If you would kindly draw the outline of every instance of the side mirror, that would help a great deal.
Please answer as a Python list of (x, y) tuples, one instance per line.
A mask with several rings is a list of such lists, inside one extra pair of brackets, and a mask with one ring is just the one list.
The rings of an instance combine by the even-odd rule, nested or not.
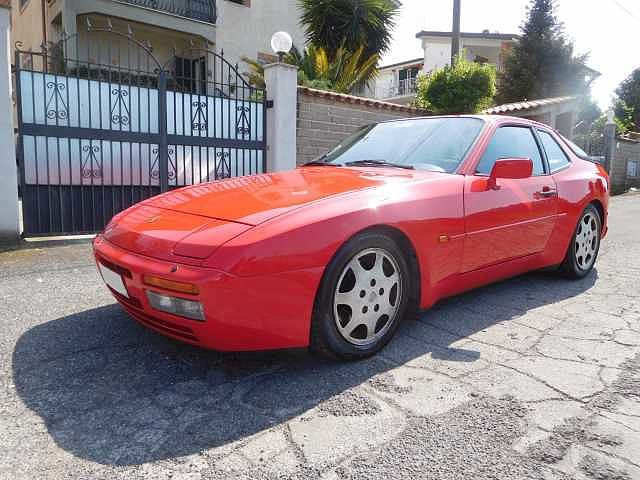
[(488, 182), (489, 189), (497, 190), (500, 188), (497, 181), (499, 179), (522, 179), (531, 177), (533, 170), (533, 163), (531, 159), (525, 158), (515, 158), (511, 159), (498, 159), (495, 163), (491, 171)]

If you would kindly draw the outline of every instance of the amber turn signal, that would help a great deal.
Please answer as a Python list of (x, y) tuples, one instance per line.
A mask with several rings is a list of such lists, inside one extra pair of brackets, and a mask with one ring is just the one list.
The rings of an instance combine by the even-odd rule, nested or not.
[(176, 292), (195, 295), (199, 294), (199, 289), (195, 284), (174, 281), (158, 277), (148, 275), (144, 275), (143, 280), (144, 284)]

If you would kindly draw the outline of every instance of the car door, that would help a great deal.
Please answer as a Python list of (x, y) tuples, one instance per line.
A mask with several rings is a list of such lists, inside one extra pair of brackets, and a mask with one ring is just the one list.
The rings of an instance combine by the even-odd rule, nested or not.
[[(544, 249), (554, 227), (557, 209), (557, 192), (554, 180), (549, 173), (537, 135), (528, 125), (501, 125), (495, 132), (478, 163), (474, 174), (466, 177), (464, 194), (465, 216), (465, 239), (462, 272), (467, 272), (517, 258), (540, 252)], [(531, 177), (522, 179), (498, 179), (498, 189), (488, 188), (489, 175), (496, 160), (504, 158), (527, 158), (533, 161), (533, 173)]]

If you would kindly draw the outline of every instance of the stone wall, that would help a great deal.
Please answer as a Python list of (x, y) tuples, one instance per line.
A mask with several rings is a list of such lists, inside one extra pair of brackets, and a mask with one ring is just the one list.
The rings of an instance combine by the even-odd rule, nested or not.
[(619, 136), (616, 140), (615, 153), (611, 166), (610, 176), (612, 185), (612, 191), (614, 194), (621, 193), (632, 187), (640, 188), (640, 138), (632, 137), (625, 138)]
[(326, 152), (336, 145), (347, 136), (366, 124), (387, 120), (428, 115), (429, 113), (420, 109), (375, 100), (302, 87), (298, 87), (297, 130), (297, 160), (298, 164), (310, 161)]

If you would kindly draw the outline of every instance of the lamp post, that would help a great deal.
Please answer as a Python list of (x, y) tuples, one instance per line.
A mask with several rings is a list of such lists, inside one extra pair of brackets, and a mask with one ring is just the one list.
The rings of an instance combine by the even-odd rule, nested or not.
[(272, 36), (271, 41), (271, 47), (274, 52), (278, 55), (278, 61), (282, 63), (285, 55), (291, 51), (293, 44), (292, 38), (290, 34), (284, 31), (278, 31)]
[(297, 118), (297, 66), (283, 62), (284, 56), (291, 50), (293, 43), (290, 35), (285, 32), (276, 32), (271, 39), (271, 46), (274, 52), (278, 55), (279, 61), (264, 66), (264, 75), (266, 88), (267, 102), (267, 172), (292, 170), (296, 168), (297, 138), (296, 140), (297, 130), (296, 126)]

